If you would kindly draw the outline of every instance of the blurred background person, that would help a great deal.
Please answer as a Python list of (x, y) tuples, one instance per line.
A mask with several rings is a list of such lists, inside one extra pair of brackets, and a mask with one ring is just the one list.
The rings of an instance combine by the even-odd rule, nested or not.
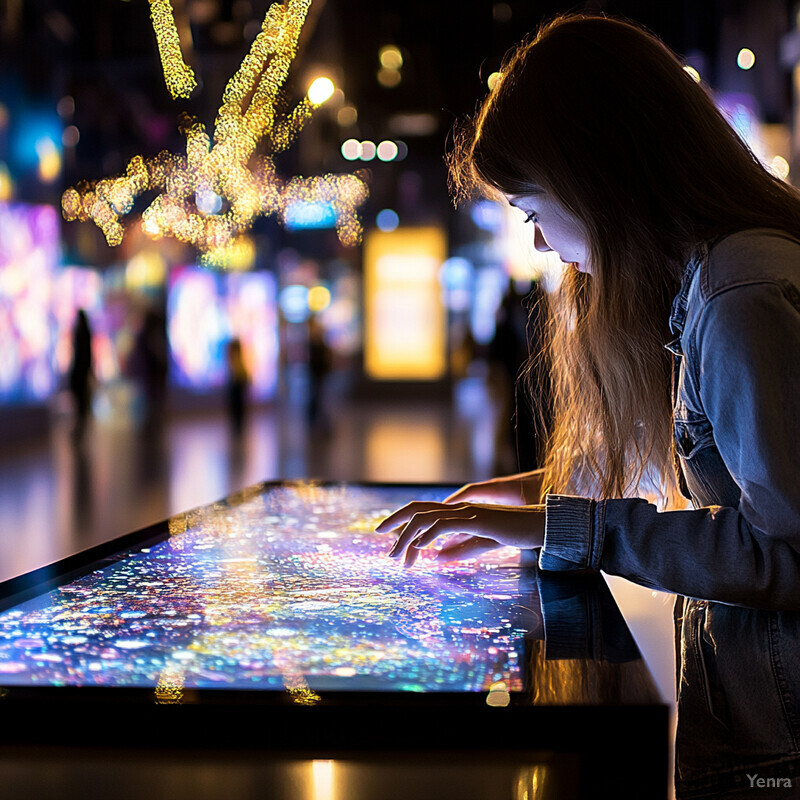
[(308, 358), (309, 392), (307, 410), (307, 417), (309, 428), (324, 432), (329, 427), (329, 421), (325, 404), (325, 388), (327, 377), (332, 368), (333, 356), (332, 351), (325, 338), (325, 329), (317, 315), (313, 315), (309, 318), (308, 341)]
[(74, 417), (73, 437), (78, 441), (82, 440), (88, 418), (91, 414), (93, 372), (92, 353), (92, 336), (87, 314), (84, 309), (78, 309), (72, 335), (72, 359), (69, 371), (69, 390), (73, 399)]
[(166, 334), (166, 324), (164, 315), (155, 309), (149, 308), (145, 311), (142, 323), (135, 339), (129, 362), (129, 371), (131, 376), (138, 385), (142, 404), (141, 422), (145, 434), (155, 434), (162, 424), (165, 404), (168, 368), (168, 344)]
[(241, 339), (233, 338), (228, 343), (226, 351), (228, 370), (228, 375), (226, 391), (227, 409), (232, 432), (237, 438), (241, 437), (245, 419), (247, 399), (247, 393), (250, 382), (249, 374), (244, 360)]

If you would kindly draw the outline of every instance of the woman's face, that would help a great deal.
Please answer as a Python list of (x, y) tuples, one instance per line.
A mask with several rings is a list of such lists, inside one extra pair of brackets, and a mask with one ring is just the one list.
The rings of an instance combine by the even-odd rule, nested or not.
[(534, 247), (541, 252), (555, 251), (564, 263), (573, 263), (580, 272), (592, 273), (588, 261), (589, 247), (583, 227), (577, 219), (569, 212), (550, 194), (543, 189), (529, 193), (505, 196), (510, 205), (521, 210), (526, 216), (526, 222), (531, 222), (534, 227)]

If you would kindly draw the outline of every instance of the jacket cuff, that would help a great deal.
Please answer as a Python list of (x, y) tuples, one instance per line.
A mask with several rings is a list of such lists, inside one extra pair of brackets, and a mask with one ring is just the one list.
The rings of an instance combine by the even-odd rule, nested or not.
[(603, 529), (602, 520), (604, 505), (588, 498), (559, 495), (547, 495), (545, 499), (546, 514), (544, 544), (538, 561), (541, 569), (558, 571), (584, 569), (599, 569)]

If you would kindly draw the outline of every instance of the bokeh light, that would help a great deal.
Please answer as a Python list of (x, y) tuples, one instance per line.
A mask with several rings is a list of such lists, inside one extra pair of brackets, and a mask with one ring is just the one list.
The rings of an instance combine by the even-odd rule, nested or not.
[(385, 67), (381, 67), (377, 74), (377, 80), (384, 88), (393, 88), (399, 85), (402, 80), (402, 73), (398, 70)]
[(357, 139), (348, 139), (342, 144), (341, 153), (344, 158), (348, 160), (356, 160), (360, 158), (362, 149), (361, 144)]
[(391, 232), (398, 228), (399, 224), (399, 215), (392, 209), (383, 209), (376, 215), (376, 224), (379, 230), (386, 232)]
[(48, 137), (43, 137), (36, 142), (35, 147), (39, 159), (38, 168), (38, 174), (41, 181), (48, 184), (54, 182), (60, 174), (62, 165), (60, 152), (53, 141)]
[(382, 67), (394, 70), (399, 70), (403, 65), (403, 59), (401, 51), (395, 45), (388, 45), (381, 48), (379, 52), (379, 60)]
[(351, 105), (345, 105), (340, 108), (337, 113), (337, 123), (343, 127), (349, 127), (355, 125), (358, 119), (358, 114), (356, 108)]
[(313, 313), (318, 313), (324, 311), (331, 304), (331, 291), (325, 286), (320, 284), (312, 287), (308, 290), (307, 300), (309, 310)]
[(333, 82), (329, 77), (322, 76), (315, 79), (308, 88), (308, 98), (311, 103), (315, 105), (320, 105), (326, 102), (334, 93), (336, 87)]
[(737, 64), (741, 70), (749, 70), (754, 66), (756, 58), (754, 52), (748, 48), (742, 48), (737, 55)]
[(777, 155), (772, 158), (769, 166), (770, 170), (774, 175), (782, 180), (787, 180), (790, 170), (790, 166), (787, 160), (783, 156)]
[(695, 82), (700, 83), (701, 81), (701, 76), (698, 70), (690, 65), (685, 65), (683, 68), (685, 72), (691, 76)]
[(369, 161), (374, 159), (376, 154), (376, 145), (370, 140), (361, 141), (361, 159), (365, 161)]
[(383, 140), (377, 147), (376, 151), (378, 159), (385, 162), (393, 160), (398, 156), (398, 147), (396, 143), (388, 140)]
[(63, 147), (70, 148), (75, 147), (78, 143), (80, 139), (80, 131), (76, 126), (70, 125), (64, 129), (61, 139)]

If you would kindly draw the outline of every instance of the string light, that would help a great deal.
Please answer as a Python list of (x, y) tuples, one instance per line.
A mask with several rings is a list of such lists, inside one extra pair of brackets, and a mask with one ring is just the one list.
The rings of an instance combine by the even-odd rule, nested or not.
[(189, 98), (191, 94), (197, 85), (193, 70), (185, 64), (181, 50), (179, 37), (175, 23), (172, 9), (169, 0), (150, 0), (150, 11), (164, 73), (165, 83), (173, 98)]
[[(357, 175), (324, 175), (319, 177), (282, 179), (277, 175), (272, 156), (290, 147), (316, 108), (328, 98), (322, 93), (309, 93), (287, 115), (277, 110), (280, 95), (297, 51), (298, 39), (312, 0), (289, 0), (286, 5), (275, 3), (269, 9), (247, 55), (224, 89), (212, 139), (202, 123), (184, 113), (178, 126), (186, 141), (185, 155), (163, 152), (152, 158), (133, 157), (122, 176), (104, 179), (92, 184), (83, 181), (62, 195), (62, 213), (66, 220), (93, 221), (103, 232), (109, 245), (120, 245), (126, 231), (121, 219), (131, 212), (138, 197), (149, 190), (159, 193), (141, 215), (141, 228), (150, 238), (172, 237), (199, 250), (201, 264), (223, 268), (246, 261), (252, 245), (245, 235), (257, 217), (273, 215), (284, 221), (286, 208), (294, 202), (329, 202), (336, 214), (336, 232), (343, 245), (358, 245), (364, 233), (356, 211), (368, 197), (367, 184)], [(166, 84), (174, 96), (188, 97), (193, 88), (194, 75), (184, 63), (169, 0), (151, 0), (151, 18), (156, 32)], [(255, 154), (260, 143), (265, 143), (268, 155)]]

